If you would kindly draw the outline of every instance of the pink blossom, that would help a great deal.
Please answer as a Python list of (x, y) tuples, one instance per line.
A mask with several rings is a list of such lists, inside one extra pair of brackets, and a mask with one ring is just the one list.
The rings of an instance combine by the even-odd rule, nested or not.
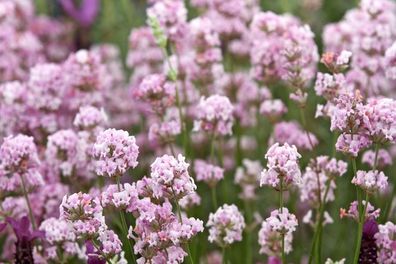
[(112, 129), (107, 129), (99, 134), (93, 148), (93, 154), (96, 159), (96, 173), (102, 176), (115, 177), (121, 176), (130, 168), (135, 168), (138, 164), (137, 160), (139, 152), (139, 148), (136, 144), (135, 136), (130, 136), (127, 131)]
[(234, 119), (233, 116), (233, 106), (227, 97), (219, 95), (213, 95), (207, 98), (201, 98), (196, 110), (196, 119), (194, 125), (194, 130), (199, 131), (203, 131), (217, 135), (232, 135), (232, 127)]
[(224, 178), (224, 169), (220, 167), (213, 165), (202, 160), (196, 160), (194, 164), (194, 169), (196, 176), (197, 181), (203, 181), (209, 185), (209, 186), (214, 187), (217, 183), (219, 181)]
[(378, 261), (380, 261), (380, 263), (389, 264), (394, 263), (396, 260), (396, 252), (394, 248), (395, 242), (395, 237), (396, 227), (393, 223), (388, 221), (384, 224), (378, 226), (379, 230), (379, 232), (375, 234), (375, 237), (376, 243), (378, 247)]
[(17, 136), (10, 136), (5, 138), (0, 148), (0, 189), (6, 191), (14, 191), (21, 187), (21, 177), (25, 182), (25, 188), (35, 187), (45, 185), (41, 174), (39, 170), (39, 166), (40, 162), (38, 156), (37, 149), (33, 137), (26, 136), (19, 133)]
[(216, 213), (210, 213), (208, 222), (207, 222), (206, 226), (209, 227), (209, 235), (208, 239), (211, 243), (215, 242), (221, 246), (225, 246), (233, 243), (236, 241), (242, 241), (242, 233), (245, 226), (245, 222), (243, 216), (239, 211), (237, 206), (233, 205), (228, 205), (226, 204), (217, 209)]
[(352, 181), (353, 184), (358, 186), (368, 192), (383, 191), (385, 190), (388, 185), (388, 177), (385, 176), (383, 172), (377, 170), (373, 171), (369, 171), (367, 172), (359, 170), (353, 178)]
[(271, 186), (278, 189), (282, 191), (282, 190), (286, 188), (291, 184), (298, 185), (301, 181), (301, 172), (299, 167), (298, 160), (301, 156), (297, 151), (297, 149), (294, 145), (290, 146), (287, 142), (283, 145), (279, 145), (279, 143), (276, 143), (270, 147), (265, 156), (268, 161), (267, 164), (267, 169), (264, 169), (261, 173), (260, 186), (265, 185)]
[[(379, 149), (377, 157), (377, 168), (383, 168), (393, 163), (392, 158), (388, 151), (385, 149)], [(367, 164), (372, 168), (374, 168), (375, 160), (375, 151), (371, 150), (368, 150), (363, 154), (362, 158), (362, 162)]]

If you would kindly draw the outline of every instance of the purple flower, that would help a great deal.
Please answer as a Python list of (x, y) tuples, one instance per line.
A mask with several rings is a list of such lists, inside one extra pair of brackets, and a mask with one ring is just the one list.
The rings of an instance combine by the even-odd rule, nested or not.
[[(6, 222), (11, 226), (16, 236), (17, 240), (15, 246), (16, 246), (15, 259), (15, 263), (34, 263), (33, 256), (33, 245), (32, 243), (35, 239), (44, 237), (44, 232), (36, 230), (31, 232), (30, 227), (30, 221), (26, 215), (18, 220), (10, 217), (6, 217)], [(2, 224), (0, 226), (0, 230), (4, 229), (6, 225)]]
[(77, 8), (73, 0), (60, 0), (60, 2), (65, 12), (71, 17), (75, 20), (83, 27), (88, 27), (92, 25), (98, 13), (100, 6), (100, 1), (98, 0), (83, 0), (79, 8)]

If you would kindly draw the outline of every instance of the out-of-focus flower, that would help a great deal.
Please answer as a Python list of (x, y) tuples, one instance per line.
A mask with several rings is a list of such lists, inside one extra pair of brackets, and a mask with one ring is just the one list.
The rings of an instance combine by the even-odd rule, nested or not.
[[(299, 150), (312, 150), (312, 148), (318, 144), (318, 140), (314, 134), (310, 132), (304, 131), (299, 124), (295, 121), (286, 122), (285, 120), (274, 125), (274, 130), (269, 140), (269, 144), (273, 144), (275, 142), (282, 144), (287, 143), (291, 145), (295, 145)], [(289, 132), (293, 131), (293, 133)]]
[[(355, 221), (359, 221), (359, 217), (358, 203), (357, 201), (353, 201), (350, 205), (350, 206), (347, 211), (343, 208), (340, 209), (340, 216), (341, 218), (348, 217), (354, 219)], [(364, 221), (371, 219), (375, 219), (379, 217), (381, 209), (375, 209), (374, 206), (369, 203), (368, 202), (365, 217)], [(362, 204), (364, 207), (367, 202), (367, 201), (363, 200)]]
[(223, 247), (231, 244), (237, 241), (242, 241), (242, 232), (245, 227), (245, 223), (244, 219), (242, 215), (239, 211), (237, 206), (233, 205), (228, 205), (226, 204), (217, 209), (216, 213), (210, 213), (208, 222), (206, 226), (209, 228), (209, 236), (208, 240), (211, 242), (215, 242), (219, 245)]
[(100, 1), (98, 0), (83, 0), (80, 5), (78, 8), (73, 0), (59, 0), (63, 8), (69, 16), (73, 18), (76, 21), (83, 27), (87, 27), (91, 26), (94, 22), (99, 11), (100, 7)]
[(21, 178), (26, 185), (25, 188), (30, 188), (39, 186), (44, 184), (42, 176), (39, 170), (39, 166), (40, 162), (38, 156), (37, 149), (33, 137), (31, 137), (20, 134), (19, 135), (6, 137), (0, 147), (0, 189), (4, 191), (15, 191), (22, 186), (23, 182), (21, 182)]
[(384, 191), (388, 185), (388, 179), (382, 171), (374, 170), (376, 171), (369, 171), (367, 172), (359, 170), (353, 178), (352, 181), (353, 184), (358, 186), (368, 192)]
[(242, 188), (242, 192), (239, 195), (241, 199), (248, 200), (254, 200), (257, 198), (255, 192), (259, 185), (259, 180), (257, 175), (259, 175), (263, 168), (260, 162), (247, 159), (242, 160), (242, 166), (237, 168), (234, 181), (237, 184)]
[(217, 95), (213, 95), (207, 98), (201, 98), (196, 110), (196, 119), (194, 125), (194, 130), (199, 131), (203, 131), (217, 135), (232, 135), (232, 127), (234, 119), (233, 116), (233, 106), (229, 100), (226, 96)]
[[(388, 151), (385, 149), (379, 149), (377, 156), (377, 168), (379, 168), (381, 169), (393, 163), (392, 158)], [(362, 157), (362, 162), (367, 164), (372, 168), (374, 168), (375, 160), (375, 151), (371, 150), (365, 151)]]
[(209, 185), (210, 187), (214, 188), (218, 181), (219, 181), (224, 178), (224, 169), (220, 167), (213, 165), (202, 160), (196, 160), (194, 163), (194, 169), (196, 176), (197, 181), (203, 181)]
[(396, 260), (396, 254), (395, 247), (396, 241), (395, 239), (396, 227), (393, 223), (388, 221), (384, 224), (378, 226), (378, 233), (376, 233), (374, 237), (375, 237), (376, 243), (378, 247), (377, 259), (380, 263), (389, 264), (394, 263)]

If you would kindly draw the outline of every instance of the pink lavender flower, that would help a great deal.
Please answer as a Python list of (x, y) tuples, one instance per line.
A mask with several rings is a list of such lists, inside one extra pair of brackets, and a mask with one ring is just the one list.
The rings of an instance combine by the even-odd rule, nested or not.
[(331, 72), (335, 74), (341, 72), (347, 68), (350, 62), (350, 60), (352, 56), (352, 52), (345, 50), (343, 50), (339, 53), (329, 52), (325, 52), (322, 56), (321, 61)]
[(179, 116), (176, 108), (169, 108), (166, 112), (162, 122), (158, 123), (153, 123), (150, 127), (148, 136), (149, 140), (156, 141), (162, 143), (167, 143), (172, 142), (177, 135), (181, 133), (181, 126)]
[(391, 142), (395, 141), (396, 121), (396, 101), (390, 98), (370, 98), (366, 104), (358, 108), (363, 114), (363, 125), (365, 130), (367, 130), (368, 137), (375, 143), (382, 143)]
[(260, 106), (260, 113), (272, 121), (275, 121), (280, 117), (287, 112), (287, 108), (282, 101), (283, 100), (278, 99), (275, 99), (271, 100), (265, 100)]
[(396, 79), (396, 42), (395, 42), (386, 50), (385, 55), (385, 59), (386, 67), (385, 69), (386, 77), (393, 80)]
[(361, 150), (367, 147), (371, 144), (371, 142), (366, 136), (357, 134), (358, 135), (345, 134), (341, 134), (338, 138), (336, 144), (336, 150), (350, 155), (356, 157)]
[[(262, 222), (260, 230), (258, 234), (258, 242), (260, 246), (260, 254), (265, 254), (269, 256), (281, 256), (282, 247), (281, 242), (282, 244), (282, 234), (273, 228), (273, 227), (267, 220)], [(286, 254), (290, 253), (292, 249), (293, 233), (289, 232), (285, 234), (285, 242), (284, 249)]]
[(301, 182), (301, 172), (299, 167), (298, 160), (302, 156), (297, 152), (297, 148), (286, 143), (282, 146), (276, 143), (270, 147), (265, 156), (268, 161), (267, 164), (267, 169), (264, 169), (261, 173), (260, 186), (265, 185), (271, 186), (281, 191), (282, 191), (292, 184), (297, 184)]
[(42, 176), (39, 170), (39, 165), (40, 163), (36, 147), (33, 137), (31, 137), (20, 134), (19, 135), (6, 137), (0, 147), (0, 189), (6, 191), (14, 191), (21, 186), (22, 182), (21, 181), (22, 177), (26, 184), (26, 188), (39, 186), (44, 184)]
[(338, 94), (340, 90), (342, 90), (346, 84), (345, 78), (343, 74), (335, 74), (333, 75), (325, 73), (319, 73), (318, 72), (317, 77), (315, 84), (315, 91), (318, 96), (323, 96), (326, 100), (330, 101), (334, 99)]
[(377, 259), (380, 263), (389, 264), (394, 263), (396, 260), (396, 252), (394, 249), (396, 240), (395, 239), (396, 227), (393, 223), (388, 221), (384, 224), (378, 226), (379, 230), (379, 231), (375, 236), (376, 243), (378, 248)]
[(141, 258), (137, 261), (140, 263), (150, 262), (157, 263), (165, 263), (170, 260), (173, 263), (181, 263), (187, 254), (182, 248), (182, 244), (189, 240), (198, 233), (203, 231), (203, 225), (202, 221), (192, 218), (182, 217), (182, 221), (179, 221), (172, 211), (170, 203), (166, 202), (162, 205), (152, 204), (148, 198), (139, 202), (138, 216), (136, 220), (136, 224), (134, 228), (130, 227), (129, 236), (135, 240), (134, 250), (135, 254), (140, 254)]
[(150, 74), (162, 72), (163, 58), (163, 53), (161, 49), (155, 42), (155, 40), (150, 28), (146, 27), (139, 28), (134, 28), (131, 32), (129, 38), (129, 47), (126, 63), (129, 68), (133, 68), (133, 73), (131, 77), (131, 85), (133, 89), (139, 86), (141, 80), (146, 76)]
[[(275, 124), (273, 133), (270, 138), (269, 143), (277, 142), (281, 144), (287, 143), (291, 145), (295, 145), (298, 149), (305, 150), (312, 150), (312, 145), (315, 146), (319, 143), (315, 135), (309, 132), (304, 131), (298, 123), (294, 121), (289, 122), (280, 122)], [(291, 130), (294, 133), (290, 133)]]
[(252, 49), (250, 51), (252, 63), (254, 68), (254, 74), (257, 79), (267, 82), (273, 80), (283, 80), (289, 83), (293, 86), (293, 91), (298, 90), (304, 94), (303, 90), (307, 82), (314, 77), (318, 57), (317, 48), (313, 39), (313, 34), (308, 26), (301, 26), (299, 21), (294, 17), (287, 15), (277, 15), (271, 12), (260, 12), (255, 15), (251, 24), (250, 32), (254, 37)]
[(210, 213), (208, 221), (206, 225), (209, 229), (209, 235), (208, 240), (213, 243), (214, 242), (223, 247), (231, 244), (237, 241), (242, 241), (242, 233), (245, 226), (245, 222), (243, 216), (239, 211), (237, 206), (226, 204), (217, 209), (216, 213)]
[(63, 70), (64, 80), (69, 88), (68, 92), (70, 97), (68, 103), (71, 110), (78, 110), (80, 106), (88, 105), (95, 105), (97, 106), (103, 104), (104, 95), (109, 89), (111, 85), (111, 78), (104, 64), (102, 64), (101, 59), (98, 54), (85, 50), (80, 50), (70, 55), (63, 65)]
[[(359, 221), (359, 217), (358, 203), (357, 201), (353, 201), (350, 205), (350, 206), (347, 210), (343, 208), (340, 209), (340, 216), (341, 218), (348, 217), (354, 219), (355, 221)], [(369, 203), (368, 202), (365, 215), (364, 222), (369, 219), (375, 219), (379, 217), (380, 215), (380, 209), (375, 209), (375, 207)], [(363, 200), (361, 205), (365, 206), (367, 202), (368, 201)]]
[(194, 164), (194, 169), (196, 176), (197, 181), (203, 181), (209, 185), (210, 186), (214, 188), (218, 181), (219, 181), (224, 178), (224, 169), (222, 168), (206, 162), (202, 160), (196, 160)]
[(185, 158), (180, 153), (177, 158), (169, 155), (163, 155), (162, 157), (158, 157), (151, 165), (151, 172), (150, 176), (154, 186), (151, 186), (153, 193), (154, 198), (167, 198), (173, 201), (177, 201), (186, 196), (192, 193), (196, 190), (196, 186), (192, 177), (189, 176), (188, 170), (189, 164), (185, 162)]
[(197, 206), (201, 204), (201, 198), (196, 191), (186, 196), (179, 200), (179, 205), (184, 209), (188, 209), (194, 206)]
[(96, 159), (96, 173), (101, 176), (116, 177), (122, 176), (129, 168), (135, 168), (138, 164), (137, 160), (139, 152), (139, 148), (136, 144), (135, 137), (129, 135), (127, 131), (112, 129), (107, 129), (99, 134), (93, 148), (93, 155)]
[(103, 230), (105, 231), (99, 233), (99, 235), (98, 240), (101, 242), (102, 246), (102, 251), (105, 257), (110, 258), (120, 253), (122, 249), (122, 244), (118, 236), (114, 231), (110, 230)]
[(64, 220), (52, 217), (43, 221), (40, 226), (39, 230), (43, 231), (45, 235), (44, 240), (50, 245), (45, 248), (46, 256), (50, 259), (60, 261), (57, 252), (61, 251), (69, 256), (77, 255), (80, 250), (79, 246), (76, 242), (76, 236), (74, 232), (73, 227), (70, 223)]
[(232, 135), (233, 115), (233, 106), (227, 97), (219, 95), (213, 95), (207, 98), (201, 98), (196, 110), (196, 120), (194, 124), (194, 130), (199, 131), (203, 131), (217, 135)]
[(156, 18), (161, 26), (164, 30), (166, 35), (170, 40), (175, 41), (180, 41), (186, 33), (187, 21), (187, 10), (185, 6), (183, 1), (177, 0), (162, 0), (157, 2), (152, 6), (147, 9), (147, 16)]
[(59, 131), (48, 137), (47, 147), (45, 153), (48, 164), (58, 171), (59, 171), (65, 176), (70, 176), (74, 173), (77, 166), (81, 165), (81, 159), (79, 159), (79, 155), (81, 155), (78, 148), (79, 144), (79, 140), (78, 136), (74, 131), (70, 130), (59, 130)]
[(284, 247), (285, 253), (290, 253), (292, 249), (292, 245), (293, 233), (298, 225), (298, 222), (296, 216), (290, 213), (287, 208), (282, 208), (271, 212), (271, 216), (261, 223), (262, 225), (258, 235), (259, 236), (260, 254), (266, 254), (270, 256), (280, 256), (282, 248), (281, 244), (282, 238), (283, 233), (285, 238), (285, 243)]
[[(386, 149), (379, 149), (377, 157), (377, 168), (383, 168), (393, 163), (392, 158), (389, 153)], [(362, 162), (367, 164), (372, 168), (374, 168), (375, 160), (375, 151), (371, 150), (367, 150), (363, 155), (362, 158)]]
[(353, 184), (358, 186), (368, 192), (384, 191), (386, 188), (388, 184), (388, 179), (382, 171), (377, 171), (379, 170), (372, 171), (372, 170), (367, 172), (359, 170), (353, 178), (352, 181)]
[(352, 84), (355, 89), (359, 89), (366, 94), (370, 96), (379, 94), (388, 91), (393, 87), (392, 83), (385, 78), (385, 72), (389, 65), (383, 62), (386, 57), (385, 53), (387, 48), (391, 46), (395, 38), (396, 33), (391, 26), (396, 19), (394, 11), (396, 7), (392, 1), (386, 0), (372, 1), (374, 0), (365, 0), (360, 2), (359, 7), (351, 10), (346, 13), (343, 20), (333, 24), (329, 24), (325, 27), (323, 35), (324, 43), (327, 50), (338, 52), (344, 49), (350, 50), (354, 55), (351, 62), (351, 68), (346, 77), (348, 83)]
[(128, 209), (128, 211), (133, 211), (136, 207), (135, 203), (137, 202), (138, 198), (138, 192), (135, 184), (126, 183), (120, 187), (121, 189), (119, 192), (118, 186), (114, 184), (108, 186), (106, 190), (101, 193), (101, 205), (104, 207), (110, 206), (114, 206), (115, 208)]
[[(300, 194), (300, 200), (308, 202), (316, 207), (321, 203), (326, 203), (332, 201), (336, 198), (334, 194), (336, 186), (335, 181), (336, 177), (339, 177), (346, 173), (347, 169), (347, 163), (343, 161), (332, 158), (331, 159), (327, 156), (320, 156), (315, 159), (311, 160), (302, 176), (302, 181), (299, 186)], [(325, 197), (326, 190), (328, 187), (326, 198)]]
[(39, 64), (31, 68), (28, 83), (27, 82), (28, 90), (28, 104), (37, 109), (41, 110), (54, 111), (59, 109), (62, 103), (63, 97), (67, 87), (65, 85), (62, 74), (62, 66), (55, 64), (48, 63), (46, 64)]
[(220, 47), (220, 41), (219, 36), (214, 29), (212, 21), (210, 19), (203, 17), (199, 17), (190, 21), (189, 26), (190, 35), (193, 51), (192, 57), (193, 59), (193, 63), (187, 71), (193, 82), (197, 83), (203, 90), (203, 92), (212, 84), (218, 75), (224, 71), (223, 67), (221, 63), (222, 59), (222, 55)]
[(236, 169), (234, 182), (242, 188), (242, 192), (239, 195), (241, 199), (246, 200), (253, 200), (257, 199), (255, 191), (259, 185), (259, 180), (257, 175), (259, 175), (263, 168), (260, 162), (247, 159), (242, 160), (242, 166)]
[(145, 77), (142, 81), (137, 89), (133, 91), (135, 97), (140, 100), (149, 103), (153, 109), (154, 112), (160, 114), (164, 112), (166, 108), (174, 104), (175, 100), (175, 87), (173, 83), (167, 82), (165, 75), (159, 74), (153, 74)]
[(81, 130), (90, 130), (98, 127), (102, 127), (106, 125), (108, 118), (103, 108), (101, 109), (91, 106), (82, 106), (84, 107), (80, 107), (79, 111), (75, 117), (73, 122), (74, 126), (78, 127)]
[(60, 218), (65, 220), (72, 224), (74, 231), (77, 236), (81, 236), (94, 237), (98, 234), (99, 230), (105, 226), (104, 218), (102, 214), (102, 207), (98, 198), (95, 198), (88, 194), (79, 192), (71, 195), (65, 195), (60, 206)]

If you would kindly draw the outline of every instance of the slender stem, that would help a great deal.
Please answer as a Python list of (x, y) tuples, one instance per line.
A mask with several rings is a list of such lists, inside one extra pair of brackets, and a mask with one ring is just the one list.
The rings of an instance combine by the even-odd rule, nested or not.
[(33, 229), (36, 230), (37, 228), (37, 227), (33, 213), (31, 205), (29, 199), (24, 178), (22, 174), (20, 174), (21, 183), (22, 187), (23, 194), (26, 201), (29, 213), (29, 217), (32, 224)]
[(222, 264), (226, 264), (227, 262), (226, 248), (224, 245), (222, 248)]
[[(133, 248), (131, 243), (128, 237), (128, 229), (124, 213), (126, 213), (122, 211), (119, 212), (120, 216), (122, 228), (122, 232), (127, 241), (128, 249), (129, 250), (132, 257), (133, 263), (136, 263), (136, 260), (134, 254)], [(119, 192), (121, 192), (120, 177), (117, 177), (117, 187)]]
[(354, 258), (354, 264), (358, 264), (359, 263), (359, 259), (361, 243), (362, 238), (363, 228), (364, 225), (366, 212), (369, 201), (368, 192), (366, 192), (365, 197), (365, 204), (363, 209), (362, 214), (359, 214), (359, 218), (358, 233), (357, 238), (355, 251)]
[[(254, 231), (250, 228), (246, 228), (246, 243), (245, 247), (246, 251), (246, 263), (250, 264), (253, 263), (252, 254), (252, 231)], [(250, 226), (252, 223), (252, 216), (251, 201), (247, 200), (245, 200), (245, 207), (247, 222), (247, 226)]]
[(379, 145), (378, 142), (375, 146), (375, 157), (373, 166), (373, 170), (375, 171), (377, 167), (378, 163), (378, 157), (379, 149)]
[[(179, 221), (182, 225), (183, 223), (181, 212), (181, 209), (179, 204), (177, 200), (175, 203), (176, 204), (177, 212), (179, 220)], [(194, 264), (194, 263), (190, 249), (189, 244), (188, 242), (184, 243), (186, 244), (188, 254), (190, 263), (193, 264)]]
[(216, 186), (214, 186), (209, 189), (211, 189), (212, 203), (215, 211), (218, 207), (217, 199)]
[(166, 61), (171, 72), (172, 72), (176, 75), (174, 80), (171, 80), (175, 82), (175, 94), (176, 104), (178, 109), (178, 113), (180, 121), (181, 127), (181, 131), (183, 142), (183, 147), (184, 153), (186, 156), (187, 152), (187, 138), (185, 132), (186, 134), (186, 125), (184, 121), (182, 110), (181, 102), (180, 100), (179, 91), (177, 83), (177, 72), (173, 66), (170, 60), (168, 51), (165, 49), (163, 49), (163, 53), (166, 59)]
[[(286, 264), (285, 247), (285, 235), (283, 231), (281, 235), (282, 236), (281, 247), (282, 253), (281, 251), (282, 260), (282, 264)], [(279, 199), (280, 212), (283, 213), (283, 179), (281, 179), (280, 182)]]
[(300, 111), (299, 110), (300, 114), (301, 120), (307, 137), (311, 148), (312, 150), (314, 149), (314, 145), (309, 132), (307, 129), (307, 125), (305, 117), (305, 113), (304, 112), (303, 107), (299, 107)]

